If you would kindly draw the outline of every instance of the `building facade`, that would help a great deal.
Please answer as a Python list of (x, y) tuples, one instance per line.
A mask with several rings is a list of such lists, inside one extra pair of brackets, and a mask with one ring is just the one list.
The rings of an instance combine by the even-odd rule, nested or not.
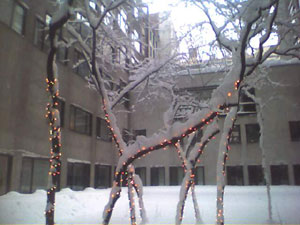
[[(46, 189), (48, 177), (50, 148), (48, 121), (45, 117), (48, 98), (46, 91), (46, 65), (49, 46), (47, 39), (47, 26), (50, 22), (52, 16), (57, 8), (51, 1), (42, 2), (35, 0), (5, 0), (0, 2), (0, 67), (1, 99), (3, 103), (0, 110), (1, 117), (0, 136), (0, 195), (10, 191), (19, 191), (25, 193), (33, 192), (39, 188)], [(89, 186), (99, 188), (110, 187), (117, 158), (117, 154), (105, 121), (100, 98), (96, 91), (87, 87), (87, 80), (88, 66), (84, 63), (78, 63), (83, 57), (76, 44), (71, 46), (67, 46), (70, 36), (64, 27), (59, 33), (59, 41), (63, 44), (58, 48), (57, 59), (60, 87), (60, 112), (62, 131), (62, 167), (60, 183), (60, 187), (69, 187), (75, 190), (80, 190)], [(103, 51), (108, 51), (110, 64), (114, 65), (129, 64), (149, 56), (149, 47), (148, 42), (151, 29), (148, 25), (149, 21), (149, 11), (147, 6), (138, 1), (134, 7), (125, 6), (111, 11), (104, 21), (105, 25), (119, 31), (128, 39), (133, 41), (133, 49), (124, 49), (120, 46), (114, 45), (107, 45)], [(90, 30), (86, 22), (78, 23), (86, 20), (86, 16), (78, 12), (71, 19), (78, 22), (75, 27), (76, 31), (84, 38), (88, 38)], [(111, 89), (121, 86), (128, 81), (128, 72), (121, 69), (117, 71), (120, 76), (120, 80), (112, 79), (109, 83)], [(120, 129), (128, 129), (129, 113), (117, 113)], [(89, 5), (91, 10), (102, 10), (106, 7), (91, 0)], [(126, 102), (117, 108), (124, 111), (130, 103)], [(113, 74), (107, 74), (113, 78)]]
[[(41, 4), (36, 0), (1, 0), (0, 5), (0, 78), (1, 91), (0, 122), (0, 195), (12, 190), (30, 194), (39, 188), (45, 189), (47, 185), (49, 164), (48, 160), (50, 153), (49, 130), (45, 115), (48, 98), (46, 90), (46, 65), (49, 46), (46, 40), (46, 28), (56, 7), (49, 3)], [(110, 186), (118, 157), (105, 122), (100, 98), (96, 91), (87, 87), (85, 76), (87, 69), (85, 64), (77, 65), (82, 56), (75, 46), (73, 47), (60, 46), (57, 54), (60, 86), (60, 106), (62, 129), (62, 166), (60, 188), (69, 187), (75, 190), (81, 190), (86, 187), (104, 188)], [(300, 73), (300, 63), (273, 65), (268, 70), (270, 78), (275, 82), (281, 82), (283, 86), (264, 85), (262, 89), (254, 89), (256, 96), (262, 98), (266, 105), (262, 108), (264, 116), (264, 144), (267, 152), (268, 168), (272, 175), (272, 184), (300, 185), (300, 117), (298, 112), (300, 107), (299, 93)], [(259, 128), (257, 124), (257, 106), (245, 97), (233, 134), (227, 169), (227, 183), (234, 185), (262, 185), (261, 158), (261, 150), (259, 146)], [(114, 26), (133, 40), (133, 52), (129, 53), (120, 46), (113, 45), (109, 48), (112, 64), (129, 63), (148, 57), (161, 56), (157, 50), (161, 44), (158, 38), (169, 40), (168, 35), (158, 32), (158, 28), (150, 26), (156, 23), (157, 16), (150, 17), (146, 6), (140, 3), (140, 7), (119, 9), (104, 23)], [(136, 102), (135, 95), (133, 91), (128, 97), (130, 101), (120, 107), (117, 117), (121, 130), (137, 135), (150, 136), (163, 127), (164, 122), (163, 114), (171, 104), (171, 99), (155, 100), (138, 105), (131, 114), (123, 111)], [(174, 148), (155, 152), (135, 162), (136, 170), (145, 185), (179, 185), (183, 175), (181, 164)], [(224, 76), (224, 72), (214, 72), (202, 70), (200, 65), (192, 67), (192, 77), (184, 73), (178, 73), (174, 78), (178, 85), (178, 91), (187, 91), (200, 99), (206, 99)], [(219, 135), (216, 140), (209, 144), (197, 169), (196, 178), (198, 184), (215, 184), (216, 161)], [(191, 112), (195, 110), (195, 106), (191, 104), (178, 104), (174, 119), (179, 121), (186, 111)], [(121, 82), (127, 82), (129, 74), (121, 70), (122, 80), (113, 80), (112, 85), (121, 85)], [(89, 29), (83, 22), (75, 28), (84, 36)], [(61, 42), (67, 42), (69, 37), (66, 31), (62, 30), (59, 37)], [(84, 20), (84, 15), (77, 14), (75, 19)], [(101, 10), (95, 6), (91, 0), (90, 7), (95, 10)], [(223, 120), (225, 116), (220, 116), (219, 121)]]
[[(300, 104), (299, 80), (300, 76), (299, 72), (300, 64), (283, 63), (275, 60), (267, 69), (267, 75), (272, 82), (264, 82), (261, 86), (250, 89), (251, 93), (262, 100), (263, 104), (261, 108), (242, 92), (240, 103), (240, 108), (230, 142), (229, 158), (227, 162), (227, 185), (264, 185), (262, 166), (262, 151), (260, 147), (260, 129), (257, 119), (257, 111), (262, 110), (263, 120), (263, 143), (266, 153), (267, 170), (271, 173), (271, 184), (276, 185), (299, 185), (300, 150), (300, 119), (298, 111)], [(177, 155), (177, 150), (171, 149), (154, 152), (135, 162), (137, 168), (141, 167), (145, 174), (146, 185), (156, 185), (155, 176), (163, 177), (158, 185), (180, 185), (183, 175), (182, 164)], [(200, 64), (192, 67), (188, 71), (181, 71), (174, 78), (178, 87), (178, 91), (182, 93), (186, 92), (198, 99), (204, 100), (209, 98), (212, 92), (221, 82), (225, 74), (222, 70), (217, 72)], [(132, 116), (134, 120), (131, 124), (132, 129), (144, 129), (143, 133), (149, 136), (163, 128), (164, 120), (163, 112), (167, 111), (171, 104), (171, 97), (141, 105)], [(211, 185), (216, 184), (216, 166), (220, 134), (209, 143), (200, 159), (196, 174), (197, 183)], [(181, 120), (186, 116), (198, 110), (199, 105), (189, 100), (176, 104), (173, 117), (174, 121)], [(218, 119), (221, 131), (225, 114), (220, 114)]]

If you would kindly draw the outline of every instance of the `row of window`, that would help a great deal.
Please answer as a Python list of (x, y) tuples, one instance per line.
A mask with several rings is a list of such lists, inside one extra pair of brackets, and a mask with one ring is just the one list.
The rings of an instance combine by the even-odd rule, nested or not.
[[(20, 191), (23, 193), (31, 193), (38, 189), (46, 189), (47, 187), (49, 164), (49, 160), (45, 159), (24, 157), (22, 161), (22, 167), (20, 187)], [(67, 186), (75, 190), (82, 190), (85, 188), (90, 186), (90, 164), (80, 163), (71, 163), (69, 162), (67, 166)], [(4, 155), (0, 154), (0, 195), (7, 193), (9, 191), (12, 163), (12, 156)], [(112, 166), (106, 165), (95, 165), (94, 188), (106, 188), (111, 186), (112, 178)], [(289, 185), (288, 165), (270, 165), (271, 177), (271, 185)], [(243, 166), (227, 166), (226, 169), (227, 181), (227, 185), (245, 185), (245, 180), (243, 170)], [(248, 174), (248, 185), (264, 185), (265, 183), (262, 166), (258, 165), (250, 165), (246, 167)], [(150, 170), (150, 186), (160, 186), (166, 184), (166, 175), (164, 167), (152, 167)], [(183, 167), (169, 167), (169, 177), (170, 185), (180, 185), (184, 175)], [(196, 168), (195, 175), (196, 184), (201, 185), (205, 185), (204, 168), (200, 166)], [(293, 166), (294, 181), (295, 185), (300, 185), (300, 163)], [(140, 177), (144, 185), (146, 184), (146, 167), (139, 167), (134, 170)], [(123, 175), (123, 186), (126, 186), (126, 174)]]
[[(260, 128), (258, 124), (246, 124), (245, 126), (247, 143), (255, 143), (259, 141), (260, 135)], [(290, 140), (293, 141), (300, 141), (300, 121), (289, 121)], [(240, 125), (236, 124), (233, 129), (232, 132), (230, 139), (230, 143), (233, 144), (240, 144), (241, 142), (241, 136)]]
[[(37, 16), (35, 22), (35, 27), (33, 41), (36, 46), (41, 50), (47, 52), (49, 49), (49, 44), (46, 40), (46, 26), (50, 25), (51, 17), (48, 13), (45, 17), (45, 22), (41, 18), (43, 17)], [(27, 8), (21, 3), (15, 2), (14, 7), (11, 25), (12, 29), (21, 35), (25, 35), (25, 28), (27, 12)], [(74, 70), (78, 75), (82, 77), (86, 77), (89, 72), (89, 68), (87, 63), (85, 62), (83, 54), (75, 48), (74, 53)], [(58, 40), (59, 45), (57, 51), (57, 60), (67, 65), (68, 61), (68, 53), (67, 42), (63, 35), (63, 30), (61, 29), (58, 33)], [(111, 47), (111, 59), (113, 63), (121, 63), (127, 64), (131, 61), (126, 57), (127, 51), (124, 47), (117, 48)], [(77, 23), (75, 26), (76, 31), (82, 35), (84, 40), (90, 32), (90, 27), (85, 23)], [(139, 53), (142, 53), (142, 45), (138, 39), (140, 38), (136, 30), (133, 30), (131, 37), (133, 40), (133, 45)], [(126, 24), (127, 17), (124, 10), (121, 10), (119, 18), (123, 15), (124, 19), (120, 20), (124, 22), (120, 24), (121, 30), (124, 26), (121, 24)], [(87, 20), (79, 13), (76, 14), (76, 19), (81, 20)], [(90, 4), (90, 6), (95, 6), (95, 4)], [(135, 60), (131, 60), (133, 64)]]
[[(74, 131), (79, 133), (88, 135), (92, 135), (92, 114), (76, 106), (72, 105), (70, 105), (70, 121), (69, 128)], [(96, 137), (102, 140), (106, 141), (110, 141), (111, 139), (111, 133), (107, 126), (107, 124), (105, 120), (99, 117), (96, 117)], [(60, 114), (61, 127), (65, 126), (64, 122), (65, 108), (65, 102), (61, 99), (59, 99), (59, 105), (58, 103)]]
[[(70, 114), (70, 129), (77, 132), (84, 134), (91, 135), (92, 127), (92, 114), (78, 107), (71, 105), (70, 108), (71, 113)], [(247, 143), (256, 143), (259, 141), (260, 133), (260, 129), (258, 124), (246, 124), (245, 126)], [(97, 116), (96, 125), (96, 133), (97, 137), (107, 141), (111, 140), (110, 139), (110, 132), (106, 125), (106, 121), (101, 118)], [(289, 124), (291, 141), (300, 141), (300, 121), (289, 121)], [(230, 139), (230, 144), (241, 144), (241, 132), (240, 125), (236, 124), (233, 129)], [(61, 119), (61, 126), (64, 127), (64, 109), (65, 105), (64, 101), (60, 100), (59, 107)], [(123, 135), (124, 140), (127, 142), (130, 140), (136, 138), (130, 138), (129, 131), (124, 130)], [(135, 137), (139, 135), (146, 136), (146, 130), (135, 130), (133, 136)]]
[[(198, 103), (204, 100), (208, 100), (211, 98), (212, 92), (217, 88), (216, 84), (211, 86), (199, 87), (183, 88), (178, 90), (177, 89), (175, 93), (182, 97), (182, 100), (178, 101), (175, 107), (174, 121), (184, 121), (192, 114), (202, 109), (204, 105)], [(256, 113), (256, 105), (254, 101), (249, 97), (242, 88), (240, 95), (239, 109), (238, 113), (242, 115), (243, 114), (251, 114)], [(229, 108), (225, 108), (223, 112), (218, 115), (223, 116), (229, 112)], [(249, 89), (249, 93), (255, 96), (255, 88)]]
[[(70, 105), (70, 117), (69, 126), (70, 130), (74, 131), (78, 133), (85, 134), (91, 136), (92, 134), (92, 123), (93, 119), (92, 113), (86, 111), (79, 107), (72, 105)], [(96, 136), (97, 138), (108, 142), (112, 140), (111, 137), (111, 132), (107, 125), (106, 121), (100, 117), (96, 117)], [(134, 129), (133, 134), (127, 129), (123, 129), (123, 138), (126, 143), (131, 140), (135, 140), (137, 136), (141, 135), (146, 136), (146, 131), (145, 129), (139, 130), (135, 130)], [(59, 103), (58, 106), (60, 113), (61, 128), (65, 126), (64, 118), (65, 114), (65, 102), (61, 99), (59, 99)]]
[[(246, 124), (245, 126), (247, 143), (256, 143), (259, 141), (260, 135), (260, 128), (258, 124)], [(232, 133), (229, 140), (231, 144), (240, 144), (241, 142), (241, 136), (240, 125), (236, 124), (233, 128)]]
[[(49, 165), (49, 161), (45, 159), (29, 158), (23, 158), (22, 164), (21, 185), (20, 191), (23, 193), (31, 193), (38, 189), (46, 189), (47, 187)], [(85, 188), (90, 186), (90, 164), (80, 163), (68, 163), (67, 168), (67, 187), (68, 187), (74, 190), (82, 190)], [(107, 165), (95, 165), (94, 188), (107, 188), (111, 186), (112, 179), (111, 172), (112, 167)], [(153, 167), (150, 171), (150, 186), (156, 186), (165, 185), (165, 167)], [(170, 185), (180, 185), (184, 175), (183, 167), (170, 167), (170, 171), (169, 175), (170, 179)], [(197, 167), (195, 177), (196, 184), (204, 184), (204, 167)], [(144, 185), (146, 184), (146, 167), (140, 167), (135, 169), (135, 171), (140, 177)], [(122, 178), (123, 182), (122, 187), (127, 185), (126, 179), (127, 173), (125, 173)]]
[[(288, 166), (286, 165), (272, 165), (270, 166), (271, 176), (271, 185), (289, 185), (290, 183), (289, 184)], [(227, 166), (226, 170), (227, 178), (227, 184), (230, 185), (245, 185), (243, 171), (243, 166)], [(247, 167), (248, 171), (249, 185), (265, 185), (264, 175), (262, 166), (258, 165), (251, 165)], [(300, 165), (293, 165), (295, 185), (300, 185)]]

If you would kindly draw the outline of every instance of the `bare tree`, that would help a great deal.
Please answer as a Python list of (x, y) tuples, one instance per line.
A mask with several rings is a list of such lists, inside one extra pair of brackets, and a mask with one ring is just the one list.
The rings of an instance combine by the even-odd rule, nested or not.
[(51, 152), (47, 196), (47, 202), (45, 211), (46, 223), (50, 225), (54, 224), (55, 193), (57, 189), (59, 183), (61, 167), (61, 163), (60, 158), (61, 154), (60, 150), (61, 144), (61, 134), (60, 125), (61, 127), (59, 112), (59, 84), (57, 67), (55, 61), (57, 50), (57, 38), (56, 34), (59, 29), (67, 22), (70, 17), (70, 13), (69, 9), (72, 3), (72, 0), (66, 1), (60, 6), (59, 13), (53, 17), (49, 26), (50, 51), (48, 55), (47, 66), (47, 76), (46, 80), (47, 84), (47, 90), (49, 93), (49, 97), (50, 101), (47, 105), (47, 112), (46, 116), (49, 120), (50, 130)]
[[(232, 58), (232, 63), (221, 84), (213, 92), (211, 98), (202, 109), (192, 115), (184, 122), (171, 124), (164, 129), (147, 138), (139, 138), (131, 144), (127, 145), (123, 140), (114, 110), (117, 105), (122, 101), (128, 92), (140, 85), (146, 83), (164, 67), (173, 60), (174, 56), (157, 60), (139, 59), (134, 52), (132, 43), (135, 39), (126, 37), (112, 26), (107, 26), (103, 24), (106, 17), (110, 20), (114, 19), (108, 15), (121, 6), (125, 8), (131, 6), (131, 2), (126, 0), (112, 1), (103, 1), (101, 6), (97, 1), (99, 9), (103, 6), (103, 10), (92, 10), (87, 0), (72, 11), (81, 13), (82, 18), (68, 21), (67, 30), (78, 45), (83, 55), (83, 60), (78, 62), (77, 67), (82, 63), (87, 63), (89, 70), (86, 76), (91, 84), (98, 92), (101, 97), (103, 109), (108, 126), (112, 132), (112, 136), (120, 155), (114, 178), (113, 186), (106, 206), (103, 213), (103, 224), (109, 223), (114, 207), (121, 193), (121, 186), (124, 172), (129, 172), (129, 190), (128, 194), (131, 211), (131, 223), (136, 225), (132, 191), (134, 188), (140, 198), (140, 206), (143, 206), (141, 184), (135, 176), (132, 164), (136, 159), (149, 153), (170, 146), (175, 146), (179, 147), (179, 143), (200, 129), (205, 129), (200, 142), (191, 149), (188, 157), (182, 157), (185, 162), (186, 170), (180, 193), (180, 198), (177, 208), (176, 224), (181, 224), (183, 215), (184, 203), (189, 189), (194, 187), (195, 166), (208, 142), (220, 131), (217, 125), (217, 115), (228, 108), (219, 145), (219, 151), (217, 169), (217, 224), (224, 224), (224, 215), (223, 204), (225, 184), (225, 169), (229, 146), (229, 140), (237, 114), (239, 105), (239, 97), (244, 84), (245, 77), (251, 76), (255, 70), (273, 54), (299, 56), (299, 46), (295, 38), (298, 22), (293, 19), (282, 21), (281, 10), (290, 18), (288, 13), (282, 5), (286, 3), (282, 0), (256, 0), (240, 1), (228, 0), (221, 2), (217, 0), (190, 1), (206, 14), (207, 21), (215, 35), (217, 44), (222, 51)], [(107, 85), (109, 81), (106, 75), (108, 71), (118, 71), (122, 69), (137, 77), (117, 91), (108, 90)], [(133, 60), (132, 64), (117, 64), (107, 58), (113, 56), (113, 51), (107, 54), (107, 46), (111, 45), (119, 47), (126, 46), (126, 54)], [(81, 24), (88, 23), (89, 34), (83, 37), (74, 27), (77, 23)], [(59, 12), (62, 23), (69, 18), (69, 5), (65, 3), (65, 9)], [(278, 41), (266, 51), (265, 45), (272, 35), (276, 35)], [(214, 20), (216, 14), (222, 19), (222, 26)], [(254, 48), (251, 44), (253, 40), (258, 40), (258, 47)], [(145, 209), (141, 210), (142, 220), (145, 221)], [(161, 86), (163, 80), (159, 79), (156, 85)], [(283, 42), (289, 38), (295, 42)], [(122, 76), (121, 72), (116, 72), (117, 76)], [(252, 54), (249, 58), (249, 50)]]
[[(220, 110), (225, 104), (227, 108), (231, 108), (225, 119), (219, 147), (219, 153), (217, 165), (217, 224), (224, 224), (224, 215), (223, 204), (225, 181), (225, 167), (229, 146), (228, 142), (237, 114), (237, 108), (239, 104), (239, 97), (241, 89), (244, 85), (244, 78), (253, 74), (257, 67), (267, 60), (271, 54), (288, 55), (299, 57), (298, 53), (299, 45), (296, 41), (298, 36), (294, 29), (299, 26), (293, 15), (290, 14), (289, 7), (286, 7), (289, 2), (277, 0), (263, 1), (252, 0), (246, 1), (232, 1), (228, 0), (223, 2), (215, 1), (191, 1), (205, 13), (208, 22), (216, 36), (216, 40), (220, 47), (231, 55), (232, 59), (232, 65), (223, 82), (212, 95), (212, 103), (218, 98), (223, 97), (225, 101), (218, 102)], [(277, 42), (267, 50), (265, 49), (266, 43), (270, 39), (273, 34), (277, 37)], [(221, 20), (223, 25), (218, 25), (214, 19), (217, 14), (219, 22)], [(258, 47), (253, 47), (251, 41), (258, 40)], [(246, 56), (249, 50), (253, 53), (252, 57)], [(232, 87), (226, 85), (227, 81)]]

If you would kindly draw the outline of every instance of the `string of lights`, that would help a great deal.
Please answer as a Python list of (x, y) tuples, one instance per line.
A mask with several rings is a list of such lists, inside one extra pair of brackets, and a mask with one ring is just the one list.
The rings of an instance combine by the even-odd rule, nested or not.
[[(217, 204), (217, 218), (216, 220), (217, 224), (224, 225), (224, 208), (223, 210), (224, 204), (224, 192), (225, 188), (226, 166), (226, 162), (227, 162), (230, 149), (229, 141), (232, 133), (234, 124), (236, 119), (237, 109), (237, 107), (235, 107), (231, 109), (232, 116), (229, 115), (226, 119), (230, 120), (231, 124), (229, 129), (227, 133), (222, 135), (226, 135), (226, 139), (224, 143), (223, 144), (226, 150), (222, 152), (223, 155), (221, 163), (222, 163), (222, 173), (221, 177), (218, 178), (217, 183), (217, 200), (216, 198)], [(218, 175), (218, 171), (217, 169), (217, 173)], [(221, 141), (222, 143), (222, 138)]]
[[(49, 160), (50, 164), (49, 175), (49, 180), (47, 192), (47, 202), (45, 211), (46, 223), (48, 225), (54, 225), (55, 194), (58, 187), (60, 179), (61, 167), (61, 150), (61, 129), (59, 107), (59, 83), (58, 79), (57, 66), (55, 62), (57, 49), (56, 32), (69, 20), (70, 14), (68, 10), (63, 12), (60, 17), (55, 21), (51, 21), (49, 27), (49, 31), (50, 51), (48, 55), (47, 64), (47, 76), (46, 80), (47, 86), (46, 90), (49, 95), (49, 101), (46, 108), (46, 113), (45, 117), (49, 119), (49, 129), (50, 135), (49, 140), (51, 143), (50, 155), (51, 155)], [(63, 3), (66, 7), (70, 7), (72, 5), (72, 1), (67, 1)], [(62, 8), (59, 10), (63, 10)]]
[[(190, 160), (189, 162), (190, 164), (188, 167), (186, 163), (184, 163), (185, 173), (188, 173), (189, 177), (186, 180), (185, 185), (185, 189), (183, 201), (178, 211), (179, 215), (179, 224), (181, 224), (183, 218), (184, 208), (185, 204), (184, 204), (188, 194), (190, 188), (194, 188), (193, 187), (195, 184), (195, 167), (197, 162), (200, 162), (199, 159), (201, 156), (205, 148), (209, 142), (210, 140), (215, 139), (215, 135), (219, 133), (219, 130), (216, 130), (205, 140), (199, 144), (199, 148), (197, 152), (198, 152), (194, 160)], [(181, 156), (180, 149), (180, 145), (178, 141), (175, 145), (176, 149), (177, 147), (177, 153), (178, 151)], [(187, 172), (187, 169), (189, 167), (191, 168), (189, 168)], [(183, 158), (182, 156), (179, 157)]]

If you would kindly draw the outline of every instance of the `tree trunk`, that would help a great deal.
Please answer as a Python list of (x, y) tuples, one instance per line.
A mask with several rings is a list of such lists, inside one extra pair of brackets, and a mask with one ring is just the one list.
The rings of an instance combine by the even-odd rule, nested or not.
[(56, 39), (56, 31), (62, 27), (68, 20), (70, 16), (69, 11), (72, 1), (65, 1), (57, 14), (60, 16), (54, 21), (51, 21), (49, 28), (50, 51), (48, 55), (47, 64), (47, 76), (46, 80), (47, 84), (47, 92), (49, 92), (49, 97), (50, 101), (47, 105), (47, 112), (46, 116), (49, 120), (50, 130), (51, 152), (49, 175), (48, 184), (46, 209), (45, 210), (46, 224), (50, 225), (54, 225), (54, 215), (55, 197), (55, 193), (58, 187), (60, 179), (61, 167), (61, 159), (60, 161), (61, 154), (60, 150), (61, 144), (61, 131), (60, 127), (59, 104), (59, 91), (57, 67), (55, 61), (55, 57), (57, 49)]
[(217, 165), (217, 196), (216, 221), (218, 225), (223, 225), (224, 223), (224, 211), (223, 207), (224, 203), (224, 197), (225, 181), (226, 173), (225, 175), (226, 163), (228, 155), (229, 145), (228, 146), (229, 138), (230, 137), (237, 113), (237, 107), (232, 107), (226, 117), (224, 123), (223, 131), (220, 142), (219, 149)]
[(134, 196), (134, 186), (133, 175), (133, 171), (131, 171), (131, 167), (128, 167), (128, 174), (127, 178), (128, 186), (128, 195), (129, 205), (130, 215), (131, 225), (136, 225), (135, 205)]

